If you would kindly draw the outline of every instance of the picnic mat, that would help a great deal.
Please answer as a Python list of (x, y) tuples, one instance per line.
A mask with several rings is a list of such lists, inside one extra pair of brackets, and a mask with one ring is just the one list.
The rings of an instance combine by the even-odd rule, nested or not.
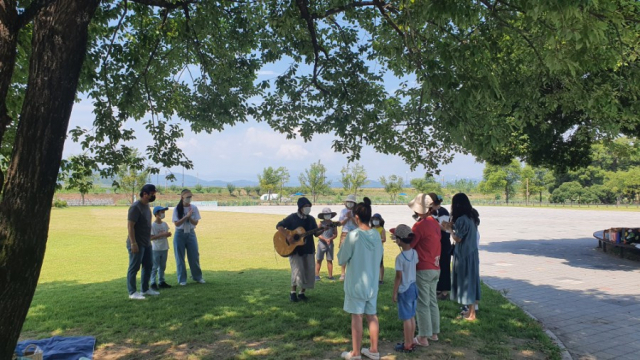
[(31, 344), (35, 344), (43, 350), (43, 360), (77, 360), (83, 357), (92, 359), (95, 345), (95, 337), (63, 337), (53, 336), (55, 337), (38, 340), (27, 340), (19, 342), (16, 347), (16, 352), (23, 355), (23, 351), (26, 346)]

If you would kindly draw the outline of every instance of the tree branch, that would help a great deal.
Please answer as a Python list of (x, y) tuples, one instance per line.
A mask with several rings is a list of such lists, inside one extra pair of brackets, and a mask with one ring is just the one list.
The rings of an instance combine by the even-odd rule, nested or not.
[(310, 19), (321, 19), (353, 8), (360, 7), (368, 6), (372, 6), (376, 5), (376, 1), (362, 1), (358, 2), (355, 2), (334, 8), (326, 10), (324, 14), (312, 14)]
[(144, 5), (160, 7), (164, 8), (168, 10), (172, 10), (187, 5), (194, 4), (200, 1), (196, 0), (185, 0), (173, 3), (165, 0), (132, 0), (133, 2), (138, 3)]
[(18, 30), (22, 28), (27, 24), (33, 20), (42, 9), (53, 3), (58, 0), (34, 0), (18, 17), (16, 26)]
[(306, 21), (308, 29), (311, 39), (313, 47), (314, 53), (314, 65), (312, 83), (322, 92), (326, 95), (329, 94), (327, 90), (319, 84), (318, 79), (318, 73), (319, 53), (321, 49), (318, 43), (316, 30), (314, 21), (309, 12), (308, 5), (308, 0), (296, 0), (299, 10), (300, 8), (301, 16)]

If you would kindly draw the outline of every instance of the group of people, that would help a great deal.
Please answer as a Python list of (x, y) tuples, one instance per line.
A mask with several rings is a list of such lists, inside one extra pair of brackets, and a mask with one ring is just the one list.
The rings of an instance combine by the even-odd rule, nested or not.
[[(167, 207), (155, 206), (151, 212), (149, 207), (156, 199), (156, 187), (151, 184), (147, 184), (142, 187), (139, 195), (139, 199), (132, 204), (128, 212), (128, 237), (126, 243), (129, 255), (129, 265), (127, 275), (129, 298), (135, 300), (144, 300), (146, 296), (156, 296), (160, 294), (159, 289), (172, 287), (165, 280), (165, 273), (169, 247), (169, 239), (172, 235), (168, 224), (164, 220)], [(193, 194), (187, 188), (181, 192), (181, 199), (174, 209), (172, 220), (175, 230), (173, 237), (173, 245), (177, 271), (177, 283), (182, 286), (187, 285), (187, 273), (185, 261), (185, 253), (187, 258), (192, 278), (196, 283), (205, 283), (199, 261), (198, 241), (195, 230), (201, 218), (198, 208), (191, 203)], [(136, 284), (136, 277), (141, 268), (141, 292), (137, 291)]]
[[(476, 308), (480, 295), (478, 244), (479, 215), (465, 194), (459, 193), (452, 198), (451, 214), (441, 206), (442, 198), (432, 193), (417, 195), (408, 205), (416, 222), (412, 227), (401, 224), (390, 230), (392, 238), (402, 251), (396, 256), (393, 301), (397, 303), (399, 319), (403, 321), (404, 341), (396, 345), (395, 350), (403, 352), (412, 352), (417, 347), (429, 346), (429, 341), (438, 341), (440, 330), (440, 316), (437, 299), (451, 299), (464, 306), (460, 318), (471, 321), (476, 320)], [(372, 214), (371, 199), (365, 198), (357, 204), (355, 195), (348, 195), (337, 223), (331, 220), (338, 214), (325, 207), (318, 215), (320, 227), (311, 213), (312, 203), (305, 197), (298, 198), (296, 211), (277, 223), (276, 228), (290, 242), (294, 241), (293, 230), (302, 227), (309, 234), (289, 258), (291, 273), (290, 302), (308, 301), (306, 290), (314, 288), (315, 282), (321, 279), (319, 275), (323, 260), (327, 260), (328, 279), (333, 280), (334, 241), (337, 237), (337, 225), (342, 227), (337, 257), (341, 270), (340, 280), (344, 282), (344, 310), (351, 315), (352, 350), (341, 354), (343, 359), (379, 359), (378, 345), (379, 325), (377, 314), (377, 300), (379, 287), (384, 281), (383, 244), (386, 240), (385, 222), (380, 214)], [(171, 234), (168, 224), (163, 221), (168, 207), (155, 206), (151, 212), (150, 207), (156, 198), (156, 187), (148, 183), (141, 190), (139, 200), (133, 203), (128, 212), (128, 229), (127, 248), (129, 253), (128, 288), (130, 299), (141, 300), (147, 295), (158, 296), (160, 288), (172, 287), (165, 282), (165, 272)], [(195, 230), (201, 218), (197, 207), (191, 203), (193, 194), (185, 188), (173, 213), (172, 221), (175, 227), (173, 242), (178, 285), (187, 285), (186, 254), (193, 281), (205, 284), (199, 262), (198, 242)], [(362, 348), (363, 320), (365, 316), (369, 327), (370, 348)], [(142, 267), (141, 293), (136, 290), (136, 276)], [(314, 236), (319, 238), (317, 249), (314, 244)]]
[[(392, 300), (398, 304), (398, 314), (404, 329), (404, 341), (396, 345), (396, 351), (411, 352), (417, 347), (429, 347), (429, 341), (438, 341), (440, 330), (440, 315), (437, 301), (449, 298), (464, 306), (460, 318), (471, 321), (475, 320), (475, 306), (480, 299), (478, 244), (479, 213), (473, 208), (466, 194), (457, 194), (452, 198), (451, 214), (441, 206), (442, 198), (431, 193), (417, 195), (408, 205), (416, 222), (412, 227), (401, 224), (390, 230), (394, 241), (402, 249), (395, 262), (396, 273)], [(383, 218), (378, 214), (372, 214), (371, 201), (366, 197), (358, 204), (355, 196), (351, 195), (345, 201), (345, 208), (341, 212), (339, 220), (342, 230), (337, 259), (342, 270), (340, 280), (344, 280), (344, 310), (351, 314), (352, 350), (341, 354), (343, 359), (379, 359), (378, 345), (379, 325), (377, 314), (377, 299), (379, 286), (384, 282), (383, 243), (386, 239)], [(290, 231), (300, 227), (311, 233), (289, 258), (291, 269), (291, 283), (290, 302), (307, 301), (306, 290), (314, 288), (315, 281), (320, 280), (319, 274), (323, 259), (327, 259), (328, 279), (333, 280), (333, 241), (338, 237), (331, 220), (337, 214), (328, 208), (319, 213), (320, 227), (311, 214), (311, 202), (303, 196), (297, 202), (298, 210), (278, 223), (276, 227), (288, 241), (294, 241)], [(364, 316), (368, 322), (370, 337), (370, 348), (361, 348)], [(314, 235), (319, 238), (314, 270)], [(454, 244), (449, 243), (452, 237)]]

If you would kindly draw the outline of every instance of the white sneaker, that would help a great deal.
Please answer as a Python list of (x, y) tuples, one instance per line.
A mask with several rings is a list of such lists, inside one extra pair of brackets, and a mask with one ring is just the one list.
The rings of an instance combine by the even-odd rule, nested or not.
[(134, 293), (129, 295), (129, 299), (136, 300), (144, 300), (146, 299), (141, 293), (137, 292)]
[(143, 293), (143, 295), (147, 295), (154, 296), (160, 295), (160, 293), (152, 289), (148, 289), (147, 291)]
[(380, 359), (380, 355), (378, 351), (378, 353), (373, 353), (368, 349), (370, 348), (362, 348), (361, 351), (362, 356), (374, 360), (378, 360)]
[(188, 285), (187, 284), (186, 282), (180, 282), (179, 285), (184, 286)]
[(195, 281), (202, 284), (206, 283), (206, 281), (205, 280), (201, 278), (201, 279)]

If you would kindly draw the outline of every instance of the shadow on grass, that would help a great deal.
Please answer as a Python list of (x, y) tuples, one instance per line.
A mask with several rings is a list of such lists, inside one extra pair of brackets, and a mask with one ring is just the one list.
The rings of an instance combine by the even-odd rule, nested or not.
[[(128, 300), (125, 278), (99, 283), (52, 282), (39, 284), (21, 338), (40, 338), (52, 336), (91, 335), (98, 339), (97, 359), (147, 359), (186, 358), (219, 359), (234, 358), (243, 359), (256, 357), (277, 359), (324, 358), (338, 358), (341, 351), (350, 349), (350, 316), (343, 311), (343, 283), (324, 280), (316, 284), (316, 288), (308, 292), (310, 300), (306, 303), (289, 303), (289, 271), (253, 269), (242, 271), (205, 271), (206, 284), (190, 283), (161, 291), (161, 295), (142, 301)], [(507, 359), (514, 358), (514, 351), (533, 350), (546, 355), (537, 358), (557, 358), (557, 352), (536, 324), (501, 296), (485, 287), (479, 321), (471, 323), (455, 319), (459, 306), (451, 301), (441, 302), (441, 341), (422, 352), (397, 356), (397, 358), (486, 358)], [(397, 309), (392, 300), (393, 284), (388, 282), (381, 286), (378, 301), (378, 313), (380, 320), (381, 353), (395, 356), (392, 346), (402, 339), (402, 324), (397, 318)], [(363, 346), (368, 346), (367, 334)], [(171, 273), (166, 279), (175, 279)]]
[(569, 266), (580, 268), (605, 270), (610, 271), (635, 271), (640, 269), (640, 262), (626, 259), (620, 259), (597, 250), (598, 241), (594, 238), (580, 238), (578, 239), (556, 239), (548, 240), (544, 239), (536, 240), (518, 240), (494, 242), (487, 244), (481, 244), (479, 248), (482, 251), (486, 251), (492, 253), (507, 253), (521, 255), (527, 255), (537, 257), (545, 257), (564, 260), (562, 261)]

